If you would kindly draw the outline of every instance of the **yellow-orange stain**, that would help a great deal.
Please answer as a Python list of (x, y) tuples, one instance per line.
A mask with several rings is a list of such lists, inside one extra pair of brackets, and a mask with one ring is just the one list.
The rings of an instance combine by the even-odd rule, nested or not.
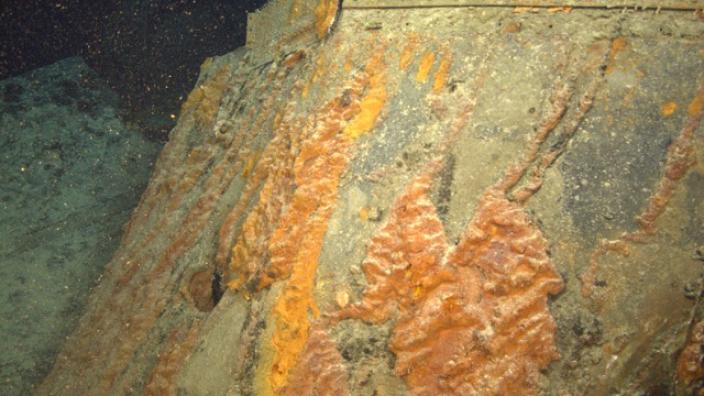
[(301, 14), (301, 0), (292, 0), (288, 18), (289, 23), (293, 23), (296, 19), (298, 19)]
[(302, 91), (302, 95), (305, 99), (309, 94), (310, 88), (312, 84), (316, 83), (320, 78), (326, 74), (327, 70), (327, 58), (320, 56), (316, 61), (315, 65), (315, 69), (310, 79), (306, 83)]
[(242, 173), (242, 177), (247, 179), (250, 175), (261, 154), (261, 150), (257, 150), (247, 156), (244, 162)]
[(353, 63), (352, 56), (352, 52), (349, 52), (346, 58), (345, 62), (343, 66), (343, 70), (347, 73), (349, 73), (352, 69)]
[(317, 59), (316, 64), (316, 68), (311, 80), (313, 82), (317, 82), (327, 71), (327, 58), (321, 56)]
[(356, 117), (347, 125), (344, 132), (347, 137), (355, 139), (371, 130), (376, 123), (387, 98), (386, 81), (386, 76), (384, 71), (385, 65), (382, 58), (375, 55), (365, 68), (365, 72), (369, 77), (369, 81), (366, 95), (362, 99), (360, 105), (360, 110)]
[(626, 48), (628, 44), (624, 37), (618, 37), (612, 41), (606, 72), (607, 75), (613, 72), (615, 67), (615, 63), (616, 59), (621, 52)]
[(426, 52), (421, 59), (416, 76), (416, 81), (423, 83), (427, 82), (429, 74), (435, 60), (435, 54), (432, 52)]
[(675, 102), (667, 102), (661, 106), (661, 115), (664, 117), (669, 117), (673, 115), (676, 111), (678, 106)]
[(510, 22), (504, 27), (503, 31), (507, 33), (517, 33), (521, 31), (522, 27), (521, 23), (516, 21), (512, 21), (514, 22)]
[(700, 92), (690, 103), (688, 106), (688, 114), (693, 117), (700, 116), (704, 108), (704, 95)]
[(214, 58), (212, 57), (207, 57), (200, 66), (200, 72), (203, 73), (209, 68), (211, 67), (214, 61)]
[(437, 71), (434, 77), (433, 84), (433, 92), (437, 93), (441, 91), (445, 86), (448, 79), (450, 69), (451, 65), (451, 57), (449, 53), (446, 53), (441, 60)]
[(349, 303), (349, 294), (347, 291), (343, 290), (339, 290), (335, 295), (335, 300), (338, 306), (338, 307), (342, 308), (346, 307)]
[(418, 45), (418, 39), (417, 35), (411, 35), (407, 40), (406, 44), (403, 49), (400, 55), (399, 62), (399, 68), (401, 71), (405, 71), (411, 63), (416, 49)]
[(534, 7), (518, 6), (513, 9), (513, 13), (521, 14), (528, 13), (538, 13), (540, 10), (540, 8)]
[(315, 27), (319, 38), (321, 39), (327, 36), (330, 28), (334, 22), (338, 9), (338, 0), (320, 0), (314, 11), (316, 19)]
[(369, 209), (366, 207), (364, 207), (359, 210), (358, 214), (361, 221), (367, 221), (369, 218)]
[(288, 283), (274, 306), (274, 311), (276, 318), (276, 329), (271, 342), (275, 353), (269, 378), (272, 389), (276, 393), (286, 385), (288, 379), (289, 371), (295, 367), (300, 354), (303, 350), (309, 336), (311, 320), (318, 317), (319, 311), (312, 295), (317, 265), (331, 210), (329, 209), (318, 215), (317, 219), (308, 225), (306, 234), (300, 245), (298, 253), (295, 258)]

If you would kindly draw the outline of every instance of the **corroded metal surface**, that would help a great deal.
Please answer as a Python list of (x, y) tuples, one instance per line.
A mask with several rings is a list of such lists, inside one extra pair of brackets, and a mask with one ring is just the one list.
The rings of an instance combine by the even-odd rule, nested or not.
[(124, 240), (76, 333), (70, 338), (39, 394), (298, 394), (470, 395), (509, 394), (690, 394), (701, 385), (702, 262), (704, 258), (704, 127), (704, 25), (699, 14), (686, 12), (634, 13), (589, 9), (518, 13), (506, 8), (453, 7), (409, 9), (344, 9), (332, 33), (315, 43), (268, 57), (274, 61), (260, 64), (246, 49), (205, 63), (199, 84), (189, 97), (140, 206), (126, 230)]

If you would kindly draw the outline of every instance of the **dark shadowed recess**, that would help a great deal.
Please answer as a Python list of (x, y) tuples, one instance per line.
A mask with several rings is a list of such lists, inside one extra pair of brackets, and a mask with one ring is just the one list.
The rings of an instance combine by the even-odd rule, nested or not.
[(120, 95), (123, 115), (126, 121), (137, 124), (151, 139), (164, 140), (173, 124), (180, 105), (195, 83), (200, 65), (206, 57), (224, 54), (244, 44), (246, 27), (246, 14), (264, 5), (266, 0), (207, 1), (196, 0), (1, 0), (0, 5), (0, 79), (18, 75), (30, 70), (51, 64), (67, 57), (79, 55)]

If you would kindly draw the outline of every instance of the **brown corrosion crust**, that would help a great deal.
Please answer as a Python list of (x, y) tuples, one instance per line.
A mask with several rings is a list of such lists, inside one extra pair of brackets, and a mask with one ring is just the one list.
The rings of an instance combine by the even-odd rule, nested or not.
[(390, 349), (397, 356), (395, 371), (406, 380), (414, 395), (535, 394), (537, 373), (559, 356), (554, 343), (555, 323), (548, 310), (547, 297), (560, 291), (564, 285), (548, 258), (546, 241), (519, 205), (508, 200), (503, 192), (492, 188), (481, 198), (476, 214), (456, 246), (449, 246), (441, 221), (428, 195), (432, 176), (427, 174), (416, 178), (396, 201), (386, 225), (372, 238), (363, 267), (368, 283), (361, 302), (343, 309), (333, 316), (337, 319), (357, 318), (374, 323), (386, 321), (398, 312), (390, 342)]
[(699, 321), (692, 329), (687, 344), (680, 354), (677, 364), (677, 376), (679, 380), (689, 384), (696, 380), (704, 378), (704, 321)]
[(303, 352), (296, 367), (291, 371), (288, 383), (282, 390), (281, 394), (287, 396), (318, 395), (335, 395), (344, 396), (350, 394), (347, 384), (347, 372), (335, 343), (321, 327), (317, 326), (312, 329)]

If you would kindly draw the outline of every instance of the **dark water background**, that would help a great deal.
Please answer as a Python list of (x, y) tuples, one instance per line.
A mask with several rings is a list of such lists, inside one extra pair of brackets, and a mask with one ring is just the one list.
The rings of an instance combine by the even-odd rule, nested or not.
[(197, 77), (198, 67), (205, 57), (224, 54), (244, 44), (246, 27), (246, 13), (262, 6), (267, 0), (208, 1), (200, 0), (117, 0), (113, 1), (93, 0), (1, 0), (0, 7), (0, 80), (73, 56), (79, 56), (119, 94), (125, 115), (138, 124), (151, 139), (164, 140), (174, 121), (171, 115), (176, 113), (180, 103), (193, 86)]

